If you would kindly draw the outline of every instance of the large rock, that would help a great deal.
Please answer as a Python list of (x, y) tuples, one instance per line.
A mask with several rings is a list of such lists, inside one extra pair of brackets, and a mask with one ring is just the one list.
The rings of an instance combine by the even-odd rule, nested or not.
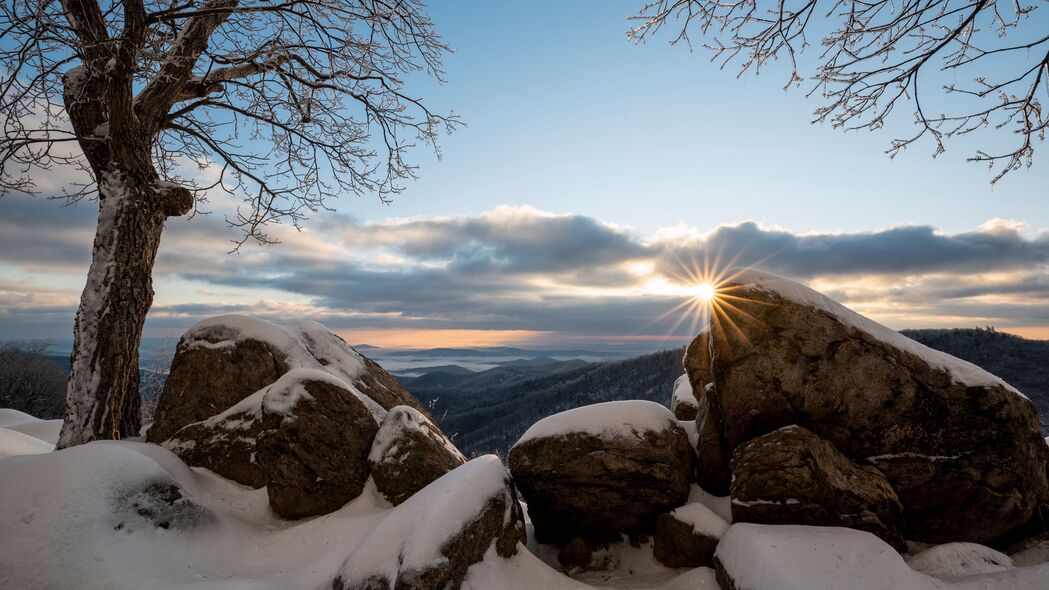
[(645, 401), (607, 402), (574, 409), (544, 419), (533, 425), (510, 451), (508, 463), (518, 488), (526, 501), (537, 539), (542, 543), (566, 544), (577, 536), (595, 544), (618, 541), (622, 534), (634, 535), (652, 533), (658, 515), (683, 504), (687, 500), (693, 469), (693, 454), (686, 435), (670, 412), (661, 405)]
[(827, 440), (852, 461), (872, 464), (884, 473), (904, 506), (906, 538), (934, 542), (955, 540), (984, 541), (993, 539), (1026, 521), (1047, 493), (1046, 470), (1049, 450), (1039, 433), (1038, 415), (1032, 402), (1001, 380), (971, 364), (930, 349), (849, 310), (810, 289), (768, 274), (744, 270), (718, 289), (724, 304), (717, 306), (712, 328), (701, 333), (686, 351), (685, 366), (699, 403), (699, 482), (712, 493), (724, 494), (730, 479), (728, 459), (739, 444), (794, 423)]
[(399, 406), (392, 409), (383, 421), (374, 440), (368, 457), (371, 473), (377, 489), (394, 505), (399, 505), (415, 493), (454, 468), (466, 463), (466, 459), (448, 438), (428, 419), (420, 412), (407, 406)]
[(668, 567), (678, 568), (713, 567), (713, 557), (720, 539), (729, 527), (728, 523), (702, 503), (696, 502), (678, 508), (657, 518), (653, 546), (653, 554), (656, 559)]
[(497, 557), (508, 558), (516, 554), (525, 539), (524, 519), (510, 477), (496, 455), (485, 455), (467, 463), (442, 476), (397, 507), (362, 541), (342, 566), (332, 585), (333, 590), (459, 590), (469, 566), (481, 561), (492, 548)]
[(788, 426), (747, 442), (735, 449), (731, 464), (733, 476), (731, 488), (733, 522), (751, 522), (763, 524), (792, 524), (822, 526), (843, 526), (871, 532), (899, 550), (906, 549), (901, 533), (902, 508), (894, 490), (876, 468), (857, 466), (839, 452), (827, 441), (798, 426)]
[(378, 365), (361, 355), (338, 336), (317, 323), (308, 321), (279, 324), (244, 316), (220, 316), (197, 323), (180, 339), (167, 381), (155, 413), (154, 421), (147, 434), (147, 441), (159, 443), (169, 438), (184, 426), (205, 420), (222, 412), (275, 381), (291, 369), (300, 368), (321, 370), (344, 382), (343, 386), (361, 395), (380, 420), (389, 408), (399, 405), (407, 405), (425, 413), (425, 408)]
[(342, 382), (321, 371), (298, 369), (283, 377), (266, 391), (262, 401), (261, 414), (262, 429), (257, 438), (258, 461), (266, 475), (266, 487), (270, 505), (277, 514), (290, 519), (329, 513), (361, 494), (369, 475), (368, 454), (378, 427), (370, 410), (360, 398), (342, 387)]
[(175, 453), (188, 465), (205, 468), (234, 481), (257, 489), (266, 486), (269, 478), (257, 460), (257, 437), (262, 430), (261, 407), (266, 388), (243, 400), (218, 415), (183, 427), (160, 444)]
[(368, 454), (379, 426), (362, 396), (344, 388), (342, 381), (325, 372), (314, 369), (293, 369), (272, 384), (249, 396), (224, 412), (208, 419), (185, 426), (162, 444), (190, 465), (204, 467), (239, 483), (257, 488), (266, 487), (271, 506), (276, 513), (287, 518), (298, 518), (331, 512), (361, 494), (369, 475)]

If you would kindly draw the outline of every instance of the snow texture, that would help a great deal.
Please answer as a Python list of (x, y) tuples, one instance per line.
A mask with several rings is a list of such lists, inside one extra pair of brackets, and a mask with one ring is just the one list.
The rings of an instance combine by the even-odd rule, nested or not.
[(708, 537), (721, 538), (729, 527), (728, 522), (702, 503), (694, 502), (677, 508), (670, 513), (678, 521), (691, 525), (694, 532)]
[(699, 486), (694, 483), (691, 487), (689, 497), (687, 503), (701, 503), (727, 523), (732, 523), (731, 508), (731, 496), (715, 496), (704, 490)]
[(478, 517), (480, 511), (491, 499), (508, 493), (509, 475), (496, 455), (485, 455), (470, 461), (439, 478), (394, 509), (389, 516), (370, 532), (357, 550), (351, 554), (341, 568), (342, 576), (349, 581), (364, 580), (374, 577), (392, 581), (398, 579), (398, 572), (423, 571), (447, 560), (440, 550), (443, 545), (463, 530), (465, 525)]
[(1015, 566), (1009, 556), (988, 547), (973, 543), (955, 542), (932, 547), (908, 558), (907, 563), (912, 569), (935, 577), (948, 579), (1012, 570)]
[(774, 526), (740, 523), (732, 525), (721, 539), (715, 555), (740, 590), (814, 590), (818, 589), (881, 590), (930, 590), (944, 587), (932, 578), (913, 571), (893, 548), (870, 533), (840, 527)]
[(770, 273), (751, 269), (740, 269), (728, 272), (730, 278), (726, 282), (739, 284), (757, 290), (775, 294), (789, 301), (821, 310), (836, 318), (844, 325), (866, 333), (884, 343), (905, 352), (915, 355), (933, 367), (947, 372), (956, 383), (972, 386), (1000, 386), (1016, 394), (1024, 395), (998, 377), (973, 364), (928, 347), (851, 310), (821, 293), (795, 282)]
[[(367, 406), (378, 423), (385, 417), (386, 411), (383, 407), (361, 391), (357, 385), (368, 370), (363, 357), (343, 340), (318, 322), (300, 321), (279, 324), (248, 316), (236, 315), (225, 315), (206, 319), (192, 326), (182, 338), (182, 344), (189, 348), (203, 348), (216, 349), (229, 348), (245, 340), (254, 340), (266, 343), (283, 353), (290, 368), (312, 370), (311, 378), (328, 382), (350, 391)], [(274, 392), (274, 404), (278, 397)]]
[(678, 377), (674, 382), (671, 403), (671, 407), (675, 408), (679, 405), (689, 406), (698, 410), (699, 404), (687, 375), (687, 374)]
[(399, 443), (403, 440), (405, 431), (413, 431), (438, 442), (454, 456), (461, 458), (464, 463), (466, 458), (446, 437), (438, 436), (425, 425), (432, 424), (420, 411), (408, 406), (395, 406), (389, 413), (382, 423), (373, 440), (368, 458), (369, 462), (382, 464), (399, 463), (404, 460), (407, 450), (399, 449)]
[(54, 449), (54, 445), (26, 434), (13, 430), (5, 428), (0, 428), (0, 459), (3, 459), (14, 456), (47, 453)]
[(535, 423), (527, 430), (516, 444), (518, 445), (533, 439), (565, 436), (569, 434), (580, 433), (596, 436), (606, 440), (612, 440), (624, 438), (639, 438), (646, 432), (662, 432), (677, 426), (677, 420), (667, 408), (655, 402), (639, 400), (630, 400), (599, 403), (568, 410), (545, 418)]

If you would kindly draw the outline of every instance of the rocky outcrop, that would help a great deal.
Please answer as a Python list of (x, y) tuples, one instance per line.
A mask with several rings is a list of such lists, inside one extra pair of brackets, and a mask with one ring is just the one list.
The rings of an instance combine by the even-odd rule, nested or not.
[(820, 526), (842, 526), (868, 531), (902, 551), (905, 547), (901, 533), (902, 508), (896, 494), (884, 477), (876, 468), (856, 466), (827, 442), (799, 426), (788, 426), (747, 442), (735, 450), (731, 464), (733, 477), (731, 488), (733, 522), (750, 522), (762, 524), (794, 524)]
[(731, 297), (731, 305), (719, 306), (713, 328), (700, 334), (686, 350), (685, 366), (699, 403), (699, 482), (712, 493), (725, 493), (730, 477), (728, 459), (739, 445), (790, 424), (799, 424), (827, 441), (853, 462), (875, 465), (894, 488), (904, 509), (904, 535), (910, 539), (937, 542), (956, 540), (983, 541), (993, 539), (1026, 521), (1047, 492), (1046, 472), (1049, 450), (1039, 433), (1038, 415), (1032, 402), (999, 379), (966, 362), (932, 350), (851, 311), (809, 289), (774, 276), (746, 270), (718, 289), (722, 297)]
[(394, 505), (399, 505), (421, 489), (451, 470), (465, 463), (466, 459), (448, 438), (421, 412), (406, 406), (399, 406), (392, 409), (383, 421), (374, 439), (368, 458), (371, 473), (378, 491)]
[(394, 589), (433, 590), (456, 590), (460, 587), (470, 565), (481, 561), (491, 548), (499, 557), (509, 558), (516, 554), (525, 539), (523, 515), (509, 476), (496, 455), (487, 455), (472, 460), (439, 478), (394, 509), (359, 545), (342, 566), (332, 585), (333, 590), (390, 590)]
[(510, 451), (508, 463), (516, 484), (526, 501), (537, 539), (542, 543), (566, 544), (577, 536), (593, 544), (618, 541), (622, 534), (635, 535), (652, 533), (658, 515), (683, 504), (688, 496), (693, 468), (693, 455), (686, 435), (666, 407), (647, 401), (602, 403), (575, 409), (543, 419), (531, 427)]
[(378, 427), (369, 409), (359, 398), (340, 386), (340, 382), (321, 372), (300, 369), (288, 375), (269, 388), (263, 400), (261, 417), (262, 429), (257, 438), (258, 461), (266, 475), (266, 487), (270, 505), (274, 512), (286, 518), (298, 518), (329, 513), (360, 495), (369, 476), (368, 453)]
[(147, 441), (159, 443), (168, 439), (184, 426), (205, 420), (222, 412), (275, 381), (288, 371), (297, 368), (321, 370), (344, 382), (344, 386), (361, 395), (379, 419), (392, 407), (406, 404), (426, 414), (425, 408), (378, 365), (358, 353), (339, 337), (316, 322), (295, 322), (279, 324), (244, 316), (221, 316), (197, 323), (180, 339), (167, 381), (147, 437)]
[(678, 568), (713, 567), (713, 557), (721, 536), (726, 532), (729, 526), (724, 520), (701, 503), (692, 503), (661, 515), (657, 518), (654, 536), (653, 553), (654, 557), (668, 567)]

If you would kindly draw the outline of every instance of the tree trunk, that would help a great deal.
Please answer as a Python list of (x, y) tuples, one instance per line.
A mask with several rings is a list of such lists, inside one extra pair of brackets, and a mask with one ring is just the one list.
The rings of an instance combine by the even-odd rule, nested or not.
[(161, 185), (146, 152), (142, 157), (122, 166), (113, 164), (98, 173), (100, 210), (89, 273), (76, 318), (66, 414), (57, 447), (63, 448), (99, 439), (117, 439), (138, 435), (141, 424), (139, 387), (139, 345), (145, 319), (154, 295), (151, 275), (165, 220), (168, 216), (185, 214), (193, 204), (189, 190)]

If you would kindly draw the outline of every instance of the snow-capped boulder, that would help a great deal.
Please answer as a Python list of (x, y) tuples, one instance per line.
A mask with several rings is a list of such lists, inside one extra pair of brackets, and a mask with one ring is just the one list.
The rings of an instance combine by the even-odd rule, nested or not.
[(803, 590), (826, 589), (871, 590), (942, 590), (943, 585), (933, 578), (912, 570), (894, 549), (870, 533), (846, 528), (798, 526), (772, 526), (747, 523), (732, 524), (722, 538), (715, 553), (715, 566), (718, 582), (722, 590)]
[(686, 350), (685, 367), (699, 403), (699, 476), (701, 485), (714, 493), (724, 493), (729, 483), (728, 459), (738, 445), (787, 425), (798, 424), (829, 441), (851, 461), (876, 465), (894, 488), (904, 508), (906, 538), (931, 542), (992, 540), (1025, 522), (1047, 493), (1046, 469), (1049, 449), (1039, 433), (1038, 414), (1032, 402), (1002, 380), (969, 363), (928, 348), (874, 322), (801, 285), (757, 271), (741, 271), (718, 290), (732, 297), (732, 306), (721, 306), (717, 312), (726, 316), (698, 336)]
[(673, 385), (671, 400), (671, 409), (676, 417), (680, 420), (695, 420), (699, 409), (699, 403), (694, 393), (687, 374), (677, 377)]
[(151, 442), (162, 442), (186, 425), (205, 420), (222, 412), (275, 381), (290, 370), (300, 368), (321, 370), (342, 381), (342, 387), (360, 398), (380, 420), (388, 409), (398, 405), (408, 405), (425, 413), (425, 408), (378, 365), (361, 355), (338, 336), (316, 322), (303, 321), (278, 324), (251, 317), (230, 315), (212, 318), (196, 324), (181, 338), (147, 438)]
[(595, 544), (618, 541), (623, 533), (631, 535), (652, 533), (657, 516), (685, 503), (688, 497), (693, 468), (693, 455), (687, 436), (671, 412), (661, 405), (646, 401), (621, 401), (597, 404), (574, 409), (545, 418), (530, 427), (509, 452), (508, 463), (516, 484), (526, 501), (537, 539), (542, 543), (566, 544), (577, 536)]
[(729, 529), (729, 524), (702, 503), (694, 502), (678, 508), (671, 512), (662, 514), (657, 518), (654, 536), (653, 553), (654, 557), (666, 566), (675, 568), (686, 567), (712, 567), (714, 554), (720, 538)]
[(369, 476), (368, 455), (378, 427), (368, 407), (356, 396), (342, 387), (343, 382), (322, 371), (298, 369), (287, 374), (267, 389), (261, 404), (261, 430), (257, 438), (257, 460), (266, 475), (266, 487), (271, 508), (278, 514), (287, 518), (297, 518), (329, 513), (361, 494)]
[(494, 547), (497, 557), (508, 558), (514, 556), (525, 539), (524, 519), (510, 477), (496, 455), (486, 455), (472, 460), (443, 475), (398, 506), (370, 532), (343, 564), (332, 585), (333, 590), (390, 590), (394, 589), (433, 590), (456, 590), (460, 587), (469, 567), (485, 558), (485, 553)]
[(765, 524), (788, 524), (850, 527), (870, 532), (902, 551), (905, 547), (900, 531), (902, 508), (896, 494), (884, 477), (876, 468), (857, 466), (836, 450), (831, 443), (798, 426), (788, 426), (747, 442), (736, 449), (731, 463), (733, 475), (731, 489), (733, 522), (751, 522)]
[(443, 475), (468, 461), (445, 435), (421, 412), (407, 406), (397, 406), (391, 410), (383, 421), (375, 437), (368, 457), (371, 473), (377, 489), (394, 505), (399, 505), (415, 493)]

